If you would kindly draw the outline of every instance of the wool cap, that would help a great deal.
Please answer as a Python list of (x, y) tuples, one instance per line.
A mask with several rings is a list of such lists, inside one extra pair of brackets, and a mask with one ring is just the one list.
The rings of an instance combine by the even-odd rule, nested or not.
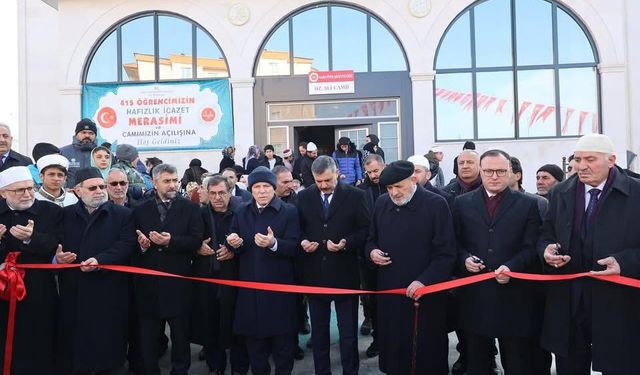
[(554, 164), (546, 164), (544, 165), (538, 169), (536, 173), (542, 171), (546, 172), (550, 174), (559, 182), (564, 180), (565, 174), (562, 169), (558, 166)]
[(276, 186), (276, 176), (272, 171), (267, 168), (263, 166), (259, 166), (254, 169), (248, 176), (248, 190), (251, 190), (252, 186), (256, 183), (262, 182), (271, 184), (275, 190)]
[(292, 152), (291, 149), (287, 148), (283, 150), (282, 155), (284, 158), (292, 156)]
[(76, 171), (75, 176), (75, 180), (74, 184), (77, 185), (81, 183), (86, 180), (94, 178), (103, 178), (102, 174), (101, 174), (100, 170), (94, 167), (88, 167), (86, 168), (82, 168)]
[(391, 163), (386, 166), (380, 175), (379, 182), (380, 185), (385, 186), (391, 185), (406, 179), (412, 176), (414, 172), (415, 167), (413, 163), (409, 161), (404, 161), (400, 160)]
[(122, 160), (131, 162), (137, 158), (138, 157), (138, 153), (137, 149), (133, 146), (128, 144), (121, 144), (117, 146), (116, 155), (117, 160)]
[(77, 124), (75, 130), (75, 134), (76, 134), (82, 131), (87, 130), (91, 131), (97, 134), (97, 127), (95, 123), (95, 122), (88, 118), (82, 118)]
[(60, 149), (56, 146), (50, 143), (42, 143), (37, 143), (33, 148), (32, 153), (33, 159), (36, 163), (42, 157), (46, 155), (55, 154), (60, 154)]
[(349, 145), (351, 141), (350, 138), (346, 137), (341, 137), (340, 139), (339, 137), (338, 144), (341, 145)]
[(591, 152), (596, 152), (608, 154), (612, 154), (615, 153), (615, 148), (612, 141), (608, 136), (601, 134), (589, 134), (581, 137), (578, 141), (575, 147), (574, 151)]

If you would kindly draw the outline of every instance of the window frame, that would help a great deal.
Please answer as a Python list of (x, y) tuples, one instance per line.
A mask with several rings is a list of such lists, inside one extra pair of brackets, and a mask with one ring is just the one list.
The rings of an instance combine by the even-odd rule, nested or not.
[[(208, 80), (219, 79), (219, 77), (197, 77), (197, 40), (198, 28), (207, 36), (208, 36), (220, 52), (225, 63), (228, 77), (231, 77), (231, 70), (224, 52), (217, 41), (206, 28), (189, 18), (179, 14), (167, 11), (159, 11), (155, 10), (136, 13), (118, 21), (106, 30), (96, 41), (92, 47), (83, 67), (81, 78), (81, 84), (101, 85), (100, 84), (160, 83), (203, 81)], [(192, 78), (168, 79), (160, 79), (159, 32), (158, 16), (174, 17), (191, 24), (191, 34), (192, 62), (191, 66), (192, 74)], [(122, 53), (122, 27), (128, 23), (149, 16), (153, 18), (154, 63), (155, 80), (147, 80), (129, 81), (123, 80)], [(116, 81), (87, 82), (89, 71), (94, 58), (103, 43), (112, 33), (116, 33), (116, 62), (117, 64)]]
[[(511, 66), (493, 67), (477, 67), (476, 61), (475, 24), (474, 10), (476, 6), (492, 0), (480, 0), (470, 5), (460, 12), (448, 25), (439, 42), (433, 61), (433, 68), (436, 73), (433, 82), (433, 99), (434, 139), (438, 142), (456, 142), (464, 139), (439, 139), (438, 134), (437, 103), (436, 91), (437, 87), (438, 75), (446, 74), (465, 73), (471, 74), (471, 80), (473, 108), (473, 136), (471, 140), (480, 141), (526, 140), (576, 138), (582, 135), (562, 135), (561, 111), (556, 109), (561, 108), (560, 97), (560, 70), (580, 68), (592, 68), (595, 72), (595, 82), (598, 117), (598, 133), (603, 131), (602, 116), (601, 74), (597, 68), (600, 60), (597, 47), (589, 30), (586, 26), (571, 10), (554, 0), (539, 0), (550, 4), (551, 10), (553, 62), (549, 64), (526, 65), (518, 66), (517, 61), (517, 27), (516, 0), (509, 0), (511, 23), (511, 43), (512, 53)], [(529, 70), (553, 70), (554, 78), (555, 107), (554, 116), (556, 123), (556, 135), (550, 136), (520, 137), (520, 118), (518, 118), (519, 105), (518, 86), (518, 72)], [(493, 138), (479, 138), (477, 94), (477, 73), (484, 72), (511, 72), (513, 79), (513, 107), (514, 128), (513, 137)], [(595, 61), (588, 63), (559, 63), (558, 44), (558, 11), (563, 11), (581, 28), (590, 46)], [(437, 69), (437, 61), (441, 47), (449, 31), (457, 21), (468, 13), (469, 17), (471, 68), (451, 68)]]
[[(385, 28), (397, 43), (403, 58), (406, 69), (402, 71), (410, 71), (409, 61), (406, 55), (404, 47), (400, 40), (392, 29), (379, 17), (368, 10), (362, 8), (351, 4), (331, 1), (331, 2), (316, 3), (296, 10), (288, 14), (276, 23), (268, 33), (258, 49), (257, 54), (254, 60), (253, 77), (279, 77), (304, 76), (307, 74), (294, 74), (293, 29), (293, 17), (307, 11), (323, 7), (327, 7), (327, 31), (328, 41), (327, 45), (328, 51), (328, 71), (333, 70), (332, 14), (331, 7), (342, 7), (358, 11), (366, 15), (367, 64), (367, 68), (366, 72), (357, 72), (357, 74), (362, 73), (377, 73), (380, 71), (372, 71), (371, 32), (371, 19), (373, 18)], [(283, 75), (258, 75), (258, 66), (265, 47), (275, 32), (286, 23), (288, 24), (288, 44), (289, 74)]]

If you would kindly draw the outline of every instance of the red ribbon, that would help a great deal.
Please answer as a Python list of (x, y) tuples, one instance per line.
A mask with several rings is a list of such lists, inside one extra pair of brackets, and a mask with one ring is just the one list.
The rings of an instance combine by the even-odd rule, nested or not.
[(14, 332), (15, 320), (15, 316), (17, 301), (22, 301), (26, 296), (26, 289), (24, 283), (25, 270), (18, 267), (16, 263), (21, 252), (10, 252), (6, 257), (4, 263), (4, 267), (0, 272), (0, 299), (9, 300), (9, 307), (7, 325), (6, 341), (5, 346), (3, 374), (10, 375), (12, 352), (12, 347)]
[[(377, 291), (306, 286), (209, 278), (183, 276), (160, 271), (130, 266), (118, 265), (100, 265), (96, 268), (120, 272), (143, 275), (168, 277), (257, 290), (309, 294), (338, 294), (345, 295), (368, 294), (383, 294), (406, 295), (406, 288), (393, 289)], [(19, 253), (11, 252), (5, 260), (5, 269), (0, 272), (0, 292), (7, 289), (10, 303), (5, 350), (4, 375), (10, 375), (10, 368), (16, 301), (22, 300), (27, 295), (23, 280), (25, 269), (54, 270), (80, 268), (81, 264), (15, 264)], [(640, 280), (630, 278), (617, 275), (600, 275), (589, 272), (561, 275), (546, 275), (511, 272), (504, 273), (518, 279), (533, 281), (560, 281), (588, 277), (636, 288), (640, 288)], [(493, 279), (495, 275), (492, 271), (471, 276), (425, 286), (416, 291), (416, 296), (421, 296)]]

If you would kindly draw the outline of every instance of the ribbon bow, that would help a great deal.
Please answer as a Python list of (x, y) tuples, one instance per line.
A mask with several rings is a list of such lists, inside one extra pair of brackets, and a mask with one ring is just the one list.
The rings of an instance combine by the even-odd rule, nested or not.
[(0, 299), (9, 300), (12, 295), (19, 301), (22, 301), (26, 296), (26, 290), (24, 280), (25, 270), (16, 267), (16, 263), (20, 252), (9, 252), (4, 261), (4, 268), (0, 272)]
[(13, 342), (16, 305), (17, 301), (22, 301), (26, 296), (26, 290), (24, 280), (25, 270), (16, 267), (16, 263), (20, 252), (9, 252), (4, 261), (4, 267), (0, 271), (0, 299), (9, 300), (9, 312), (8, 317), (4, 361), (3, 374), (8, 375), (11, 369), (12, 346)]

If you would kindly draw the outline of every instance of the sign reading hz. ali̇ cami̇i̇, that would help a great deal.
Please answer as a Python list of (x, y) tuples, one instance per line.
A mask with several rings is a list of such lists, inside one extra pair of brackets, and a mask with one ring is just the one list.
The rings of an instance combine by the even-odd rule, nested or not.
[(353, 70), (342, 70), (338, 71), (313, 71), (308, 73), (308, 85), (309, 95), (334, 94), (351, 93), (355, 93), (355, 83), (354, 85), (355, 76)]
[(149, 150), (174, 150), (222, 148), (233, 143), (233, 125), (230, 92), (228, 78), (215, 80), (181, 83), (144, 84), (122, 84), (118, 85), (88, 84), (83, 87), (82, 108), (82, 115), (94, 120), (98, 126), (99, 139), (115, 144), (130, 144), (142, 151)]

